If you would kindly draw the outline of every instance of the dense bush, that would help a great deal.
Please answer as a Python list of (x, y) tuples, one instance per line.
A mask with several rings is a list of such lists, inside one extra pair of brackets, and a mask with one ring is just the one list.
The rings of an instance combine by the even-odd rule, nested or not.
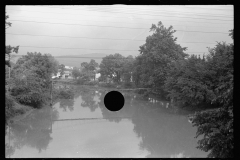
[(184, 105), (188, 105), (195, 106), (200, 104), (204, 102), (205, 103), (209, 103), (210, 105), (212, 98), (213, 100), (215, 96), (214, 91), (211, 85), (211, 81), (213, 81), (209, 75), (213, 75), (213, 72), (207, 68), (206, 62), (204, 60), (197, 58), (197, 56), (192, 55), (191, 57), (186, 60), (177, 61), (171, 64), (169, 71), (167, 74), (167, 77), (164, 84), (165, 90), (168, 94), (167, 97), (174, 100), (184, 104)]
[(51, 74), (57, 72), (57, 67), (58, 63), (57, 62), (51, 55), (47, 54), (42, 55), (41, 53), (27, 53), (27, 55), (25, 55), (18, 59), (18, 60), (12, 69), (11, 76), (9, 82), (11, 90), (10, 93), (18, 102), (25, 105), (29, 105), (35, 108), (38, 108), (49, 100), (49, 96), (51, 83)]

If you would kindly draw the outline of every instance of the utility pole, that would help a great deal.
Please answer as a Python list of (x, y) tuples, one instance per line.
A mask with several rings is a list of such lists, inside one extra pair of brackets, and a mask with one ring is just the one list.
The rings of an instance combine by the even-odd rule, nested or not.
[[(8, 126), (9, 134), (8, 139), (9, 137), (9, 147), (11, 145), (10, 142), (10, 123)], [(9, 157), (10, 159), (10, 155), (9, 153)]]
[(51, 101), (50, 105), (52, 108), (52, 96), (53, 84), (53, 80), (51, 80), (52, 84), (51, 82), (51, 94), (50, 92), (51, 96)]
[[(8, 65), (9, 71), (9, 81), (10, 79), (10, 74), (11, 70), (10, 61), (11, 60), (10, 53), (9, 54), (9, 67)], [(10, 85), (8, 85), (8, 91), (10, 91)]]

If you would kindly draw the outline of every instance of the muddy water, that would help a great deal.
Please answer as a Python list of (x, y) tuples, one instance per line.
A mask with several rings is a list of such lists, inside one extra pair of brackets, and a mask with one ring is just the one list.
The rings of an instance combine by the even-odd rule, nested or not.
[(136, 95), (128, 93), (124, 93), (125, 101), (125, 105), (122, 110), (115, 112), (111, 112), (106, 109), (104, 105), (103, 99), (106, 92), (94, 91), (90, 90), (77, 94), (73, 100), (59, 100), (52, 108), (47, 106), (33, 112), (24, 119), (13, 124), (6, 128), (5, 145), (6, 157), (15, 158), (49, 158), (53, 157), (57, 158), (94, 157), (96, 158), (101, 157), (174, 157), (206, 157), (207, 153), (200, 150), (196, 149), (197, 141), (194, 137), (196, 133), (196, 129), (188, 121), (187, 116), (190, 112), (171, 107), (168, 102), (161, 101), (153, 99), (145, 100), (141, 99)]

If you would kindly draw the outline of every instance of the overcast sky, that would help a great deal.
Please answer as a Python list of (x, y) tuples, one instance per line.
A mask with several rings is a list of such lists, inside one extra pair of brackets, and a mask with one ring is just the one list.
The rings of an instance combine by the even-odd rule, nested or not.
[[(90, 5), (74, 6), (6, 6), (6, 11), (9, 16), (8, 21), (12, 23), (12, 27), (6, 29), (6, 45), (10, 45), (15, 46), (20, 45), (19, 54), (23, 55), (29, 52), (34, 52), (49, 53), (54, 56), (69, 55), (77, 55), (94, 53), (102, 55), (98, 53), (110, 54), (119, 53), (125, 56), (130, 55), (137, 56), (139, 53), (139, 46), (144, 44), (147, 36), (153, 33), (149, 32), (152, 24), (157, 24), (160, 20), (166, 28), (172, 25), (176, 32), (174, 36), (178, 38), (177, 42), (183, 47), (188, 47), (186, 53), (193, 54), (200, 54), (207, 53), (207, 47), (214, 47), (217, 41), (224, 41), (228, 43), (233, 42), (229, 35), (229, 30), (233, 28), (233, 5), (220, 5), (186, 6), (148, 5), (142, 6), (118, 5), (96, 6)], [(58, 47), (56, 48), (35, 48), (37, 47)], [(46, 35), (44, 36), (29, 36), (31, 35)], [(63, 37), (48, 37), (50, 36), (65, 36)], [(70, 38), (72, 37), (83, 37), (81, 38)], [(73, 48), (71, 49), (60, 49), (62, 48)], [(84, 48), (82, 49), (72, 49), (74, 48)], [(117, 39), (126, 39), (124, 40), (115, 40)], [(196, 42), (204, 42), (202, 43), (194, 43)]]

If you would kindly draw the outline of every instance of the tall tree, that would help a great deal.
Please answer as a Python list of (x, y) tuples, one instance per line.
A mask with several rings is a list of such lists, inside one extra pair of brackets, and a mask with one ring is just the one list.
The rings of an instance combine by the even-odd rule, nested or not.
[(88, 69), (91, 73), (91, 76), (94, 80), (95, 81), (96, 68), (99, 66), (97, 62), (94, 61), (96, 60), (91, 59), (91, 60), (88, 65)]
[(52, 76), (52, 74), (57, 72), (58, 67), (58, 63), (51, 55), (47, 54), (42, 55), (41, 53), (27, 53), (27, 55), (25, 55), (18, 59), (13, 69), (11, 82), (12, 86), (11, 93), (20, 103), (32, 105), (39, 105), (46, 101), (48, 98), (49, 89), (51, 84)]
[(124, 62), (123, 66), (122, 71), (121, 75), (122, 73), (122, 78), (123, 80), (126, 84), (130, 82), (132, 77), (132, 74), (134, 66), (134, 60), (133, 56), (129, 56), (125, 58), (123, 64)]
[(94, 61), (96, 60), (91, 59), (91, 61), (89, 63), (85, 62), (81, 63), (82, 70), (82, 74), (83, 72), (85, 76), (89, 76), (90, 79), (94, 79), (95, 82), (95, 80), (96, 68), (98, 67), (98, 63), (96, 62)]
[(94, 60), (92, 58), (88, 65), (89, 70), (93, 71), (96, 70), (97, 66), (98, 68), (98, 63)]
[(80, 76), (80, 72), (78, 68), (74, 67), (72, 73), (72, 74), (75, 79)]
[(165, 82), (167, 70), (170, 63), (177, 60), (182, 59), (188, 55), (183, 52), (187, 49), (186, 47), (182, 48), (179, 44), (176, 43), (177, 38), (174, 38), (173, 33), (175, 33), (176, 32), (171, 25), (169, 28), (164, 27), (161, 21), (157, 24), (159, 25), (152, 24), (152, 26), (149, 30), (154, 33), (152, 35), (147, 37), (146, 42), (146, 43), (141, 46), (140, 47), (140, 53), (139, 57), (142, 57), (141, 61), (137, 61), (141, 63), (141, 70), (142, 68), (141, 74), (139, 77), (142, 82), (142, 86), (152, 87), (156, 89), (163, 90), (164, 80)]
[[(10, 56), (10, 54), (14, 52), (17, 53), (18, 53), (19, 46), (14, 47), (9, 45), (7, 47), (6, 45), (5, 52), (5, 56), (7, 56), (7, 59), (5, 60), (5, 64), (9, 66), (10, 67), (11, 54)], [(12, 23), (8, 22), (7, 23), (7, 19), (10, 17), (7, 15), (5, 15), (5, 29), (10, 28)]]
[[(213, 83), (215, 87), (213, 88), (216, 95), (215, 99), (212, 99), (212, 103), (216, 103), (219, 105), (219, 109), (208, 111), (195, 113), (192, 119), (193, 126), (197, 126), (198, 128), (196, 136), (197, 137), (200, 135), (204, 135), (202, 139), (198, 141), (198, 148), (209, 153), (208, 157), (221, 158), (233, 158), (234, 156), (233, 152), (234, 148), (233, 123), (233, 65), (233, 56), (234, 52), (233, 48), (234, 44), (227, 45), (224, 43), (218, 43), (214, 49), (210, 49), (210, 53), (207, 58), (208, 67), (215, 72), (214, 77)], [(232, 33), (232, 40), (233, 38), (233, 31), (229, 31)]]
[(65, 69), (65, 65), (64, 64), (60, 64), (58, 67), (60, 70), (60, 75), (61, 77), (64, 73)]
[(168, 92), (167, 96), (176, 102), (180, 102), (184, 105), (192, 105), (190, 106), (206, 103), (210, 104), (212, 100), (215, 96), (214, 92), (212, 88), (212, 77), (214, 73), (208, 69), (205, 62), (198, 58), (194, 55), (192, 55), (187, 59), (179, 60), (172, 63), (169, 68), (167, 75), (167, 77), (164, 83), (164, 89)]
[(100, 76), (105, 76), (109, 78), (118, 83), (120, 82), (121, 74), (124, 63), (124, 58), (121, 54), (117, 53), (116, 52), (113, 56), (112, 54), (105, 57), (103, 59), (99, 67), (100, 67), (100, 71), (98, 72), (102, 75)]

